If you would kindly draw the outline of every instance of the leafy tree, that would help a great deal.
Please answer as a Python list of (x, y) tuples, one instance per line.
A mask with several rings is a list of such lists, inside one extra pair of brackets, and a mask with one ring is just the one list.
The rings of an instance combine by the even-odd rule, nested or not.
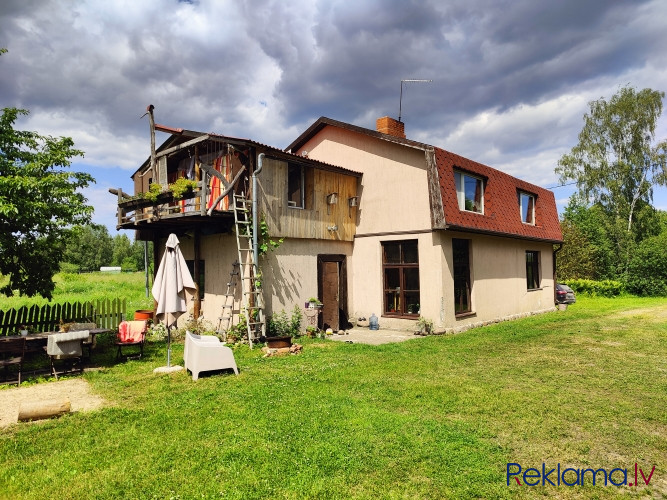
[(662, 99), (665, 93), (648, 89), (637, 91), (631, 87), (623, 87), (608, 101), (601, 99), (589, 103), (590, 111), (584, 115), (584, 126), (579, 135), (579, 142), (569, 153), (562, 156), (556, 169), (562, 183), (572, 179), (577, 183), (579, 195), (588, 201), (600, 204), (617, 218), (627, 221), (626, 230), (630, 234), (638, 204), (651, 204), (653, 187), (657, 185), (667, 185), (667, 141), (663, 140), (652, 146), (657, 122), (662, 112)]
[(103, 266), (108, 266), (112, 264), (113, 250), (112, 239), (105, 225), (91, 224), (73, 230), (71, 236), (68, 240), (66, 249), (63, 260), (78, 267), (80, 271), (97, 271)]
[(131, 255), (132, 251), (132, 245), (127, 235), (123, 234), (118, 234), (113, 237), (113, 254), (112, 258), (111, 265), (118, 266), (122, 266), (122, 262)]
[[(572, 197), (563, 214), (563, 221), (576, 228), (578, 232), (584, 235), (586, 240), (590, 246), (591, 258), (594, 263), (592, 279), (614, 279), (618, 277), (618, 271), (617, 267), (619, 247), (614, 236), (609, 217), (605, 210), (599, 204), (588, 206), (578, 201), (576, 197)], [(561, 253), (573, 251), (565, 248), (572, 245), (565, 243), (562, 251), (558, 255), (558, 260), (562, 259)], [(576, 278), (584, 278), (584, 276), (576, 276)], [(574, 244), (580, 244), (575, 240)]]
[(627, 287), (630, 292), (638, 295), (661, 296), (667, 295), (667, 258), (665, 258), (667, 243), (667, 232), (664, 232), (659, 235), (648, 238), (642, 241), (633, 253), (628, 268), (627, 283)]
[[(145, 264), (144, 259), (144, 242), (135, 240), (132, 243), (126, 234), (119, 234), (113, 237), (113, 257), (112, 262), (114, 266), (121, 266), (124, 271), (135, 271), (144, 270)], [(152, 250), (149, 250), (149, 257), (152, 256)]]
[(132, 245), (132, 258), (136, 264), (136, 269), (141, 271), (145, 270), (145, 263), (144, 246), (146, 243), (147, 249), (147, 254), (149, 269), (150, 269), (152, 263), (153, 253), (153, 243), (150, 241), (146, 242), (137, 240), (135, 240)]
[(596, 276), (596, 271), (595, 248), (592, 246), (584, 232), (576, 225), (571, 221), (565, 220), (561, 222), (564, 245), (557, 255), (557, 275), (559, 280), (580, 279), (594, 279)]
[(68, 170), (71, 158), (84, 155), (82, 151), (75, 149), (71, 138), (43, 136), (36, 132), (15, 130), (14, 125), (19, 115), (27, 115), (29, 111), (13, 108), (3, 108), (0, 120), (0, 273), (8, 277), (8, 282), (0, 291), (8, 296), (16, 292), (30, 296), (40, 294), (44, 297), (50, 299), (55, 286), (52, 279), (59, 268), (69, 228), (89, 222), (93, 209), (79, 190), (95, 181), (89, 174)]

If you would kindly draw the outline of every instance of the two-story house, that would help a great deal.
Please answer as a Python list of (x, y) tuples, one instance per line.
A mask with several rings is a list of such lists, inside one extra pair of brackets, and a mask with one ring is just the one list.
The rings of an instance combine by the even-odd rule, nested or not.
[(403, 123), (388, 117), (378, 119), (376, 131), (322, 117), (285, 149), (295, 154), (343, 166), (362, 173), (353, 250), (347, 260), (348, 306), (357, 316), (376, 312), (385, 326), (404, 327), (421, 315), (434, 321), (437, 329), (455, 329), (554, 309), (554, 261), (553, 244), (563, 242), (554, 197), (552, 192), (439, 148), (405, 139)]
[[(233, 193), (254, 203), (265, 233), (283, 243), (259, 258), (258, 282), (267, 314), (301, 305), (315, 295), (325, 304), (319, 321), (324, 327), (344, 328), (349, 318), (378, 314), (382, 327), (412, 329), (420, 316), (433, 320), (438, 331), (455, 329), (554, 309), (554, 244), (562, 241), (553, 193), (439, 148), (405, 139), (402, 123), (387, 117), (379, 119), (376, 131), (322, 117), (283, 151), (248, 140), (157, 126), (157, 130), (171, 135), (135, 173), (135, 197), (118, 191), (118, 228), (137, 229), (139, 238), (155, 241), (156, 263), (169, 232), (177, 233), (200, 288), (192, 310), (216, 324), (226, 308), (236, 314), (250, 306), (238, 289), (231, 294), (228, 285), (235, 261), (242, 259), (236, 234), (244, 232), (235, 221)], [(181, 176), (199, 182), (189, 198), (176, 202), (168, 194), (155, 201), (139, 197), (148, 190), (154, 176), (164, 186)], [(228, 296), (235, 295), (231, 308)]]

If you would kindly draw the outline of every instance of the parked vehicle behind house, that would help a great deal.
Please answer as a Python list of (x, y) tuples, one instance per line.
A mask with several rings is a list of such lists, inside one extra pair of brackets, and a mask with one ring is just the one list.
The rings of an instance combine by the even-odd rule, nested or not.
[(572, 304), (576, 302), (576, 298), (573, 290), (568, 286), (557, 282), (556, 289), (556, 299), (558, 303), (565, 304)]

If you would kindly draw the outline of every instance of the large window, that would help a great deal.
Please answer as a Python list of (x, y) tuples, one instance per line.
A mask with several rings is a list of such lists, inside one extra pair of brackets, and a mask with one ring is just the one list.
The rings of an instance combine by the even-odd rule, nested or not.
[(483, 213), (484, 209), (484, 182), (482, 178), (477, 177), (461, 172), (454, 171), (459, 209), (462, 210)]
[(526, 251), (526, 268), (527, 286), (528, 290), (540, 288), (539, 263), (539, 251)]
[(288, 206), (294, 208), (304, 208), (305, 200), (305, 188), (304, 169), (301, 165), (288, 164)]
[(199, 264), (199, 278), (196, 277), (194, 271), (194, 260), (186, 260), (186, 264), (191, 275), (196, 284), (198, 284), (199, 288), (199, 296), (200, 300), (204, 300), (205, 288), (205, 261), (200, 259)]
[(452, 239), (453, 257), (454, 298), (455, 302), (455, 315), (470, 313), (472, 311), (471, 300), (470, 257), (470, 240), (462, 239)]
[(384, 315), (397, 316), (418, 317), (420, 312), (420, 292), (418, 250), (417, 240), (407, 240), (403, 241), (382, 242), (383, 257)]
[(520, 209), (521, 219), (523, 223), (535, 225), (535, 196), (531, 194), (525, 193), (520, 193), (519, 195)]

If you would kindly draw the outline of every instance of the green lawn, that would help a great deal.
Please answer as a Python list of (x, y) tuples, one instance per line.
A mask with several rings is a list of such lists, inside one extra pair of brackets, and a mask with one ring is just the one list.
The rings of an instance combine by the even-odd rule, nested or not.
[[(35, 424), (19, 424), (0, 432), (0, 498), (375, 498), (608, 498), (667, 497), (667, 299), (582, 298), (570, 309), (448, 336), (421, 338), (402, 343), (374, 346), (303, 339), (304, 350), (299, 356), (263, 358), (261, 349), (236, 348), (240, 377), (220, 373), (194, 382), (184, 373), (156, 376), (151, 370), (166, 363), (164, 343), (149, 343), (145, 359), (114, 365), (111, 354), (102, 357), (103, 370), (84, 374), (94, 391), (111, 402), (107, 408)], [(656, 466), (649, 486), (633, 487), (600, 486), (546, 486), (506, 485), (506, 463), (519, 463), (524, 468), (586, 468), (628, 468), (628, 481), (634, 481), (634, 462), (647, 474)], [(174, 357), (179, 363), (183, 345), (176, 345)]]
[[(59, 273), (54, 276), (55, 287), (52, 303), (78, 302), (93, 301), (100, 299), (107, 299), (123, 298), (127, 299), (127, 307), (128, 317), (132, 317), (133, 312), (140, 309), (153, 309), (153, 297), (146, 297), (144, 272), (124, 273), (113, 273), (91, 272), (93, 273), (77, 274)], [(36, 305), (41, 306), (50, 302), (40, 296), (30, 298), (16, 295), (11, 297), (0, 296), (0, 310)], [(6, 283), (8, 279), (0, 276), (0, 284)]]

